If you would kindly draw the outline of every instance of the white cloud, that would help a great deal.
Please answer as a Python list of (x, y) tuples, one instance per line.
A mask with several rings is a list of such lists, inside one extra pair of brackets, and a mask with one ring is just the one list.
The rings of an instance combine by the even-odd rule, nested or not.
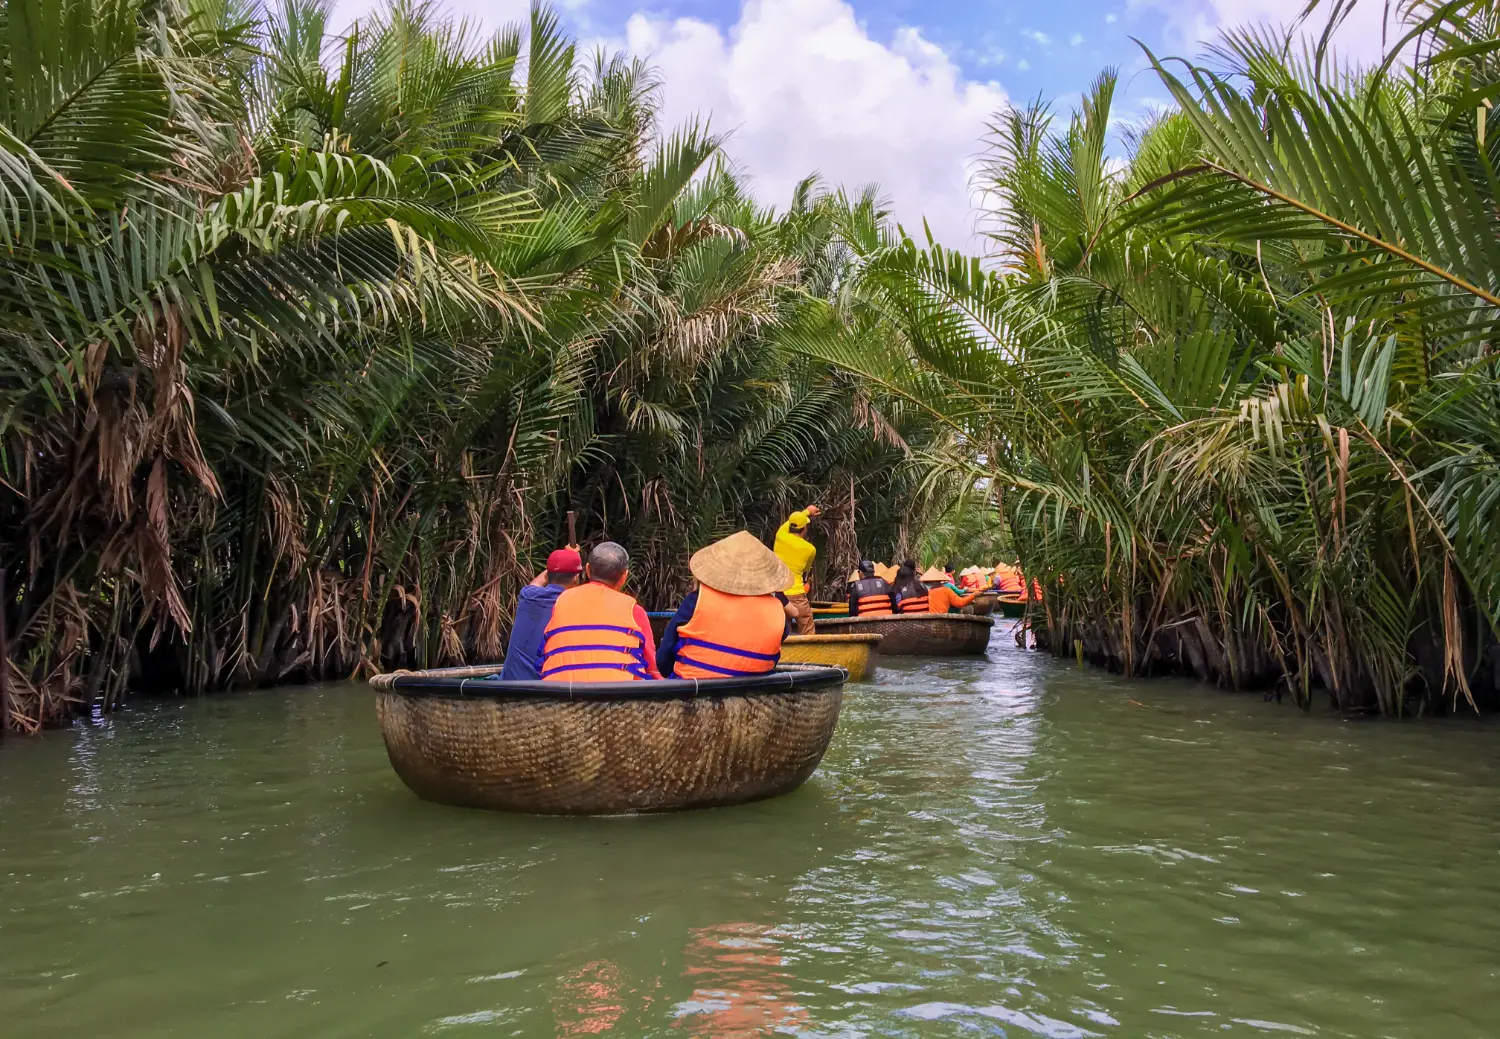
[(1084, 42), (1084, 38), (1082, 34), (1076, 33), (1070, 37), (1070, 45), (1074, 47), (1080, 46)]
[[(1132, 9), (1148, 9), (1165, 14), (1169, 37), (1178, 45), (1196, 48), (1198, 44), (1216, 42), (1222, 29), (1239, 26), (1267, 25), (1279, 28), (1291, 25), (1306, 7), (1306, 0), (1128, 0)], [(1382, 55), (1382, 29), (1386, 5), (1371, 1), (1353, 5), (1352, 13), (1336, 32), (1334, 46), (1341, 60), (1371, 61)], [(1322, 4), (1305, 25), (1303, 31), (1315, 36), (1323, 31), (1332, 4)], [(1392, 42), (1401, 35), (1392, 22), (1389, 38)]]
[(1033, 30), (1022, 33), (1041, 46), (1047, 46), (1051, 43), (1050, 38), (1045, 32)]
[(663, 74), (664, 119), (669, 125), (700, 114), (719, 132), (730, 132), (727, 153), (751, 175), (759, 197), (784, 205), (795, 183), (812, 172), (854, 189), (874, 180), (892, 201), (896, 217), (917, 235), (924, 215), (943, 242), (961, 248), (976, 248), (969, 181), (987, 122), (1007, 101), (998, 84), (967, 81), (946, 53), (914, 29), (902, 29), (886, 44), (871, 38), (843, 0), (745, 0), (738, 22), (726, 33), (711, 24), (692, 18), (664, 19), (637, 12), (626, 25), (625, 48), (648, 58)]

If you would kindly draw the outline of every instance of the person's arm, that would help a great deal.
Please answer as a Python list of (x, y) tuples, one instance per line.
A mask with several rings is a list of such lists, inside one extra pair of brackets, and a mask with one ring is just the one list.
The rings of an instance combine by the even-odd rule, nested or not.
[(782, 638), (783, 642), (794, 633), (797, 614), (796, 610), (791, 606), (787, 597), (783, 592), (774, 592), (774, 596), (782, 606), (785, 617), (783, 634)]
[(652, 634), (649, 617), (643, 607), (638, 604), (634, 607), (633, 616), (637, 627), (643, 637), (645, 662), (651, 679), (661, 679), (662, 676), (657, 664), (655, 642)]
[(859, 596), (857, 588), (858, 582), (851, 582), (848, 587), (848, 615), (852, 617), (857, 616), (859, 612), (858, 600)]
[(655, 653), (655, 657), (659, 674), (664, 677), (673, 676), (677, 654), (680, 644), (678, 630), (680, 625), (690, 620), (697, 605), (698, 594), (695, 590), (686, 597), (665, 628), (662, 640)]

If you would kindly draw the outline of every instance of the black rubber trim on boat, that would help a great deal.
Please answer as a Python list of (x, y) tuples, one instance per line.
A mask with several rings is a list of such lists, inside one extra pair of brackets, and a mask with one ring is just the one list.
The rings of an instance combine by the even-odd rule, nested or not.
[(671, 700), (724, 695), (744, 696), (813, 690), (846, 683), (849, 673), (841, 667), (802, 666), (783, 667), (768, 675), (704, 680), (667, 680), (578, 683), (531, 681), (498, 681), (490, 679), (429, 677), (418, 674), (400, 675), (393, 679), (393, 690), (407, 696), (502, 700), (518, 699), (573, 700)]

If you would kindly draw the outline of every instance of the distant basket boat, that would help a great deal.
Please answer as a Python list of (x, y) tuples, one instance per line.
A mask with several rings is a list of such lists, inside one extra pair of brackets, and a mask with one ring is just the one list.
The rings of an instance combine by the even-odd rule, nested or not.
[(452, 805), (527, 813), (600, 815), (646, 813), (737, 804), (777, 796), (796, 789), (813, 773), (833, 738), (847, 674), (838, 668), (787, 666), (754, 678), (587, 683), (486, 681), (499, 666), (377, 675), (370, 683), (378, 689), (377, 710), (389, 757), (398, 775), (420, 798)]
[(1005, 618), (1019, 618), (1024, 616), (1029, 602), (1020, 595), (1000, 595), (996, 607)]
[(675, 615), (675, 611), (666, 611), (664, 612), (648, 612), (647, 616), (653, 633), (654, 640), (659, 644), (671, 619)]
[(789, 637), (782, 643), (781, 662), (841, 667), (848, 672), (850, 681), (860, 682), (872, 680), (874, 674), (878, 650), (883, 638), (880, 634), (819, 634)]
[(999, 597), (998, 591), (985, 591), (978, 594), (972, 602), (969, 608), (974, 616), (989, 616), (994, 613)]
[(879, 634), (885, 637), (880, 644), (880, 653), (891, 656), (951, 656), (980, 654), (986, 651), (994, 623), (992, 617), (978, 617), (960, 614), (900, 614), (865, 617), (821, 618), (816, 621), (817, 634)]

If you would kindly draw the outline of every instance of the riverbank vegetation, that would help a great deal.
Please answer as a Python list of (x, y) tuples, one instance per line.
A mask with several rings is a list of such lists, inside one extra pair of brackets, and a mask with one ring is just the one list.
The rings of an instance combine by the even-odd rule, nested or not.
[(1228, 35), (1200, 66), (1152, 59), (1177, 108), (1129, 134), (1123, 161), (1110, 148), (1114, 76), (1104, 75), (1069, 119), (1039, 107), (1005, 114), (994, 128), (984, 185), (992, 194), (995, 267), (914, 240), (861, 257), (861, 290), (902, 330), (901, 343), (849, 334), (804, 340), (805, 353), (838, 364), (954, 425), (959, 452), (927, 458), (931, 468), (988, 481), (1025, 568), (1046, 586), (1045, 610), (1032, 621), (1039, 642), (1068, 657), (1077, 651), (1128, 674), (1187, 672), (1220, 684), (1389, 714), (1496, 705), (1500, 569), (1500, 383), (1495, 372), (1500, 261), (1500, 41), (1493, 4), (1403, 4), (1384, 64), (1356, 71), (1336, 61), (1327, 35), (1303, 40), (1252, 30)]
[(263, 10), (205, 0), (13, 0), (0, 10), (6, 53), (0, 96), (0, 559), (6, 578), (13, 724), (35, 729), (92, 702), (106, 708), (133, 686), (193, 692), (499, 658), (515, 593), (564, 535), (563, 513), (578, 510), (581, 537), (624, 540), (636, 559), (636, 593), (655, 606), (682, 592), (687, 551), (745, 524), (767, 536), (790, 509), (818, 500), (827, 510), (825, 566), (849, 568), (860, 544), (894, 555), (924, 526), (924, 503), (905, 453), (953, 436), (918, 407), (875, 408), (856, 379), (776, 344), (808, 298), (836, 303), (853, 240), (875, 250), (883, 228), (873, 202), (804, 186), (784, 212), (752, 202), (707, 128), (658, 126), (652, 71), (623, 57), (580, 54), (544, 8), (523, 25), (484, 38), (432, 8), (400, 2), (337, 37), (317, 0), (294, 0)]

